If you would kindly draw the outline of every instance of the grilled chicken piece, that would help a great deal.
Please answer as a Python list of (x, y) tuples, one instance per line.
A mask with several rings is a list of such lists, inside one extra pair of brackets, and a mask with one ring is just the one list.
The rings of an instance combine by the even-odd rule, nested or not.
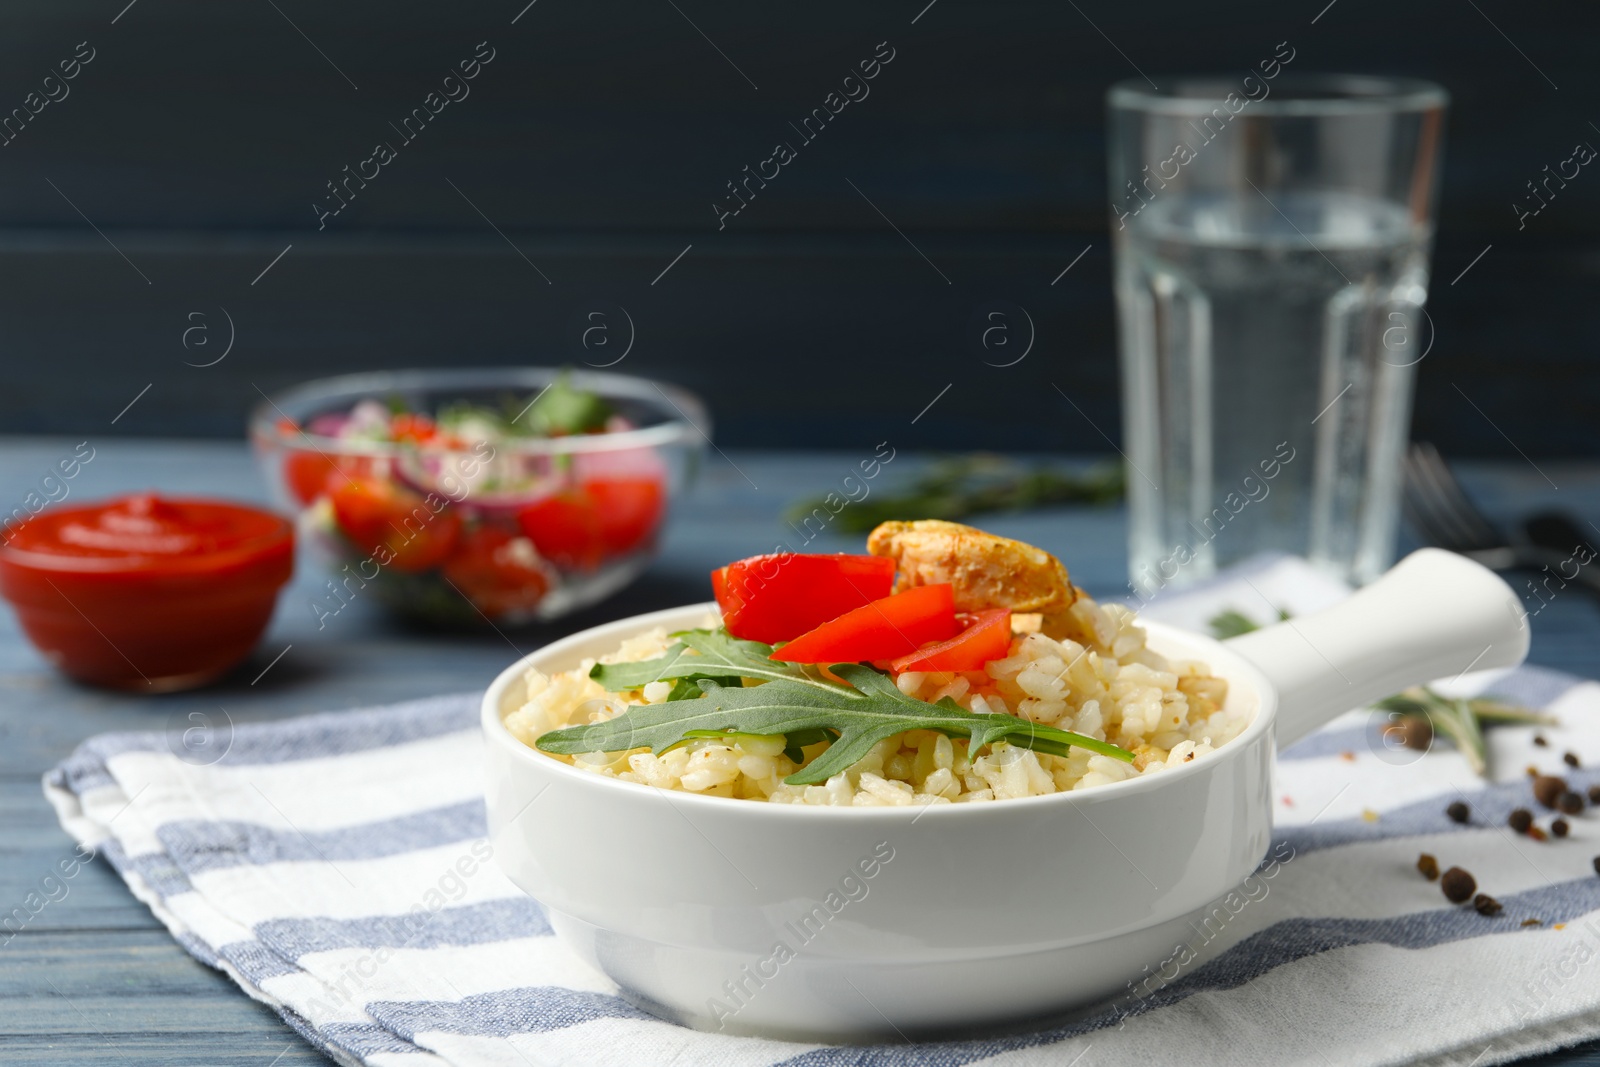
[(1004, 608), (1017, 612), (1043, 614), (1048, 633), (1052, 619), (1064, 615), (1079, 595), (1063, 565), (1054, 556), (1031, 545), (998, 536), (961, 524), (941, 520), (887, 521), (873, 530), (866, 543), (869, 554), (894, 558), (898, 569), (896, 592), (919, 585), (951, 583), (957, 612)]

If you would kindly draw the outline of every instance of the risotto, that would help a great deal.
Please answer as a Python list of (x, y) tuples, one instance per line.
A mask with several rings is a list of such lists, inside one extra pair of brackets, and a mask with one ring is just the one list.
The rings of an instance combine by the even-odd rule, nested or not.
[[(960, 639), (921, 643), (920, 662), (968, 669), (911, 669), (919, 652), (894, 660), (865, 655), (903, 696), (976, 716), (1006, 716), (1077, 735), (1080, 744), (1050, 751), (1015, 733), (970, 752), (970, 738), (944, 728), (911, 728), (877, 740), (855, 761), (815, 783), (790, 782), (838, 741), (835, 735), (771, 735), (690, 731), (674, 744), (606, 752), (542, 753), (589, 773), (668, 790), (768, 803), (839, 806), (879, 806), (988, 802), (1089, 788), (1183, 765), (1234, 739), (1250, 723), (1249, 713), (1225, 709), (1226, 683), (1200, 662), (1168, 660), (1147, 647), (1145, 633), (1128, 608), (1097, 603), (1077, 589), (1040, 592), (1025, 604), (1013, 593), (984, 591), (955, 575), (955, 602), (962, 609), (1008, 612), (1007, 625), (989, 646), (993, 655), (977, 667), (934, 652)], [(503, 720), (514, 736), (532, 747), (549, 732), (609, 721), (641, 708), (660, 715), (671, 700), (687, 710), (701, 693), (682, 665), (696, 663), (695, 654), (659, 628), (631, 638), (597, 663), (605, 665), (676, 662), (678, 674), (629, 688), (605, 687), (598, 678), (620, 677), (592, 660), (553, 676), (529, 669), (525, 681), (526, 702)], [(915, 573), (938, 580), (955, 574), (900, 555), (893, 578), (901, 589), (917, 585)], [(748, 603), (723, 594), (728, 575), (716, 584), (725, 622), (749, 618)], [(1040, 612), (984, 608), (998, 597)], [(845, 685), (819, 658), (817, 678)], [(1123, 750), (1104, 754), (1082, 746), (1090, 740)], [(1055, 558), (1023, 545), (1044, 558), (1066, 580)], [(779, 660), (789, 643), (778, 641), (772, 659)], [(748, 677), (734, 686), (770, 685)], [(721, 691), (701, 682), (706, 695)], [(706, 633), (720, 624), (710, 616)]]

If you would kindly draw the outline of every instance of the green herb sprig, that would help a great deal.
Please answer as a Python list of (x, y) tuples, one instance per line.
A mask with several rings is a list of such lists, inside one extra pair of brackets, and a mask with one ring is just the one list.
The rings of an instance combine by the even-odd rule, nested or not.
[[(678, 643), (657, 659), (638, 663), (597, 665), (590, 675), (609, 689), (626, 690), (660, 680), (692, 681), (701, 695), (632, 707), (614, 719), (548, 732), (536, 740), (537, 748), (557, 754), (625, 751), (645, 746), (658, 755), (695, 738), (735, 735), (783, 736), (787, 754), (797, 763), (803, 747), (831, 738), (830, 747), (784, 781), (793, 785), (818, 784), (858, 762), (877, 742), (910, 729), (931, 729), (967, 741), (970, 756), (1001, 740), (1047, 754), (1066, 755), (1074, 746), (1129, 763), (1134, 754), (1113, 744), (1005, 714), (970, 713), (948, 698), (932, 704), (906, 695), (885, 675), (862, 664), (834, 664), (828, 670), (848, 684), (828, 681), (814, 668), (770, 661), (771, 646), (732, 638), (722, 631), (694, 630), (677, 634)], [(745, 678), (761, 683), (745, 687)]]
[[(1488, 753), (1483, 727), (1494, 724), (1531, 725), (1552, 725), (1557, 721), (1554, 717), (1488, 697), (1466, 698), (1449, 698), (1426, 686), (1416, 686), (1375, 702), (1373, 708), (1394, 717), (1396, 727), (1413, 726), (1401, 736), (1417, 736), (1416, 726), (1426, 727), (1421, 736), (1443, 735), (1449, 737), (1475, 772), (1481, 776), (1488, 775)], [(1257, 630), (1259, 625), (1237, 610), (1228, 609), (1209, 619), (1209, 627), (1220, 640)], [(1279, 620), (1288, 619), (1289, 613), (1279, 608)]]
[(1400, 720), (1424, 721), (1433, 733), (1448, 736), (1480, 777), (1488, 775), (1488, 753), (1483, 727), (1496, 724), (1527, 725), (1553, 725), (1558, 722), (1554, 717), (1490, 698), (1448, 698), (1426, 686), (1417, 686), (1381, 700), (1372, 705), (1377, 709), (1398, 716)]
[[(1108, 504), (1121, 499), (1125, 489), (1124, 469), (1116, 464), (1098, 465), (1083, 473), (1069, 473), (1043, 467), (1027, 468), (1005, 457), (982, 454), (937, 461), (920, 474), (900, 493), (870, 495), (838, 511), (833, 520), (834, 529), (847, 533), (868, 532), (884, 521), (916, 519), (956, 520), (987, 512), (1024, 510), (1058, 504)], [(825, 500), (807, 500), (793, 504), (784, 517), (797, 522), (821, 507), (828, 511)]]

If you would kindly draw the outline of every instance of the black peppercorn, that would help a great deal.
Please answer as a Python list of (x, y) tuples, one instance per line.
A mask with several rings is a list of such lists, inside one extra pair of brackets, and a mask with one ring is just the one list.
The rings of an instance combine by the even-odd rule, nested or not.
[[(1476, 881), (1471, 874), (1459, 867), (1453, 867), (1444, 872), (1441, 878), (1441, 888), (1445, 896), (1454, 903), (1462, 903), (1471, 898), (1476, 889)], [(1600, 871), (1600, 858), (1597, 857), (1596, 866)]]
[(1455, 822), (1463, 824), (1468, 823), (1470, 816), (1470, 807), (1460, 800), (1450, 803), (1446, 810), (1447, 816)]
[(1522, 808), (1517, 808), (1510, 812), (1508, 823), (1513, 830), (1520, 834), (1526, 834), (1531, 826), (1533, 821), (1532, 813), (1528, 809)]
[(1541, 805), (1553, 809), (1562, 795), (1568, 791), (1567, 782), (1558, 776), (1540, 775), (1535, 778), (1532, 785), (1534, 797)]

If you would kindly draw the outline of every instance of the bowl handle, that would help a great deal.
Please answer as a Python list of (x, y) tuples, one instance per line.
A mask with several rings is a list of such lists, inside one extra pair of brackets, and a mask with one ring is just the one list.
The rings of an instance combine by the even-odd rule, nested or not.
[(1411, 686), (1476, 670), (1516, 666), (1526, 658), (1530, 637), (1526, 613), (1513, 590), (1492, 571), (1460, 555), (1428, 547), (1412, 553), (1377, 580), (1331, 608), (1234, 638), (1225, 644), (1260, 668), (1277, 689), (1276, 743), (1281, 750), (1338, 715)]

